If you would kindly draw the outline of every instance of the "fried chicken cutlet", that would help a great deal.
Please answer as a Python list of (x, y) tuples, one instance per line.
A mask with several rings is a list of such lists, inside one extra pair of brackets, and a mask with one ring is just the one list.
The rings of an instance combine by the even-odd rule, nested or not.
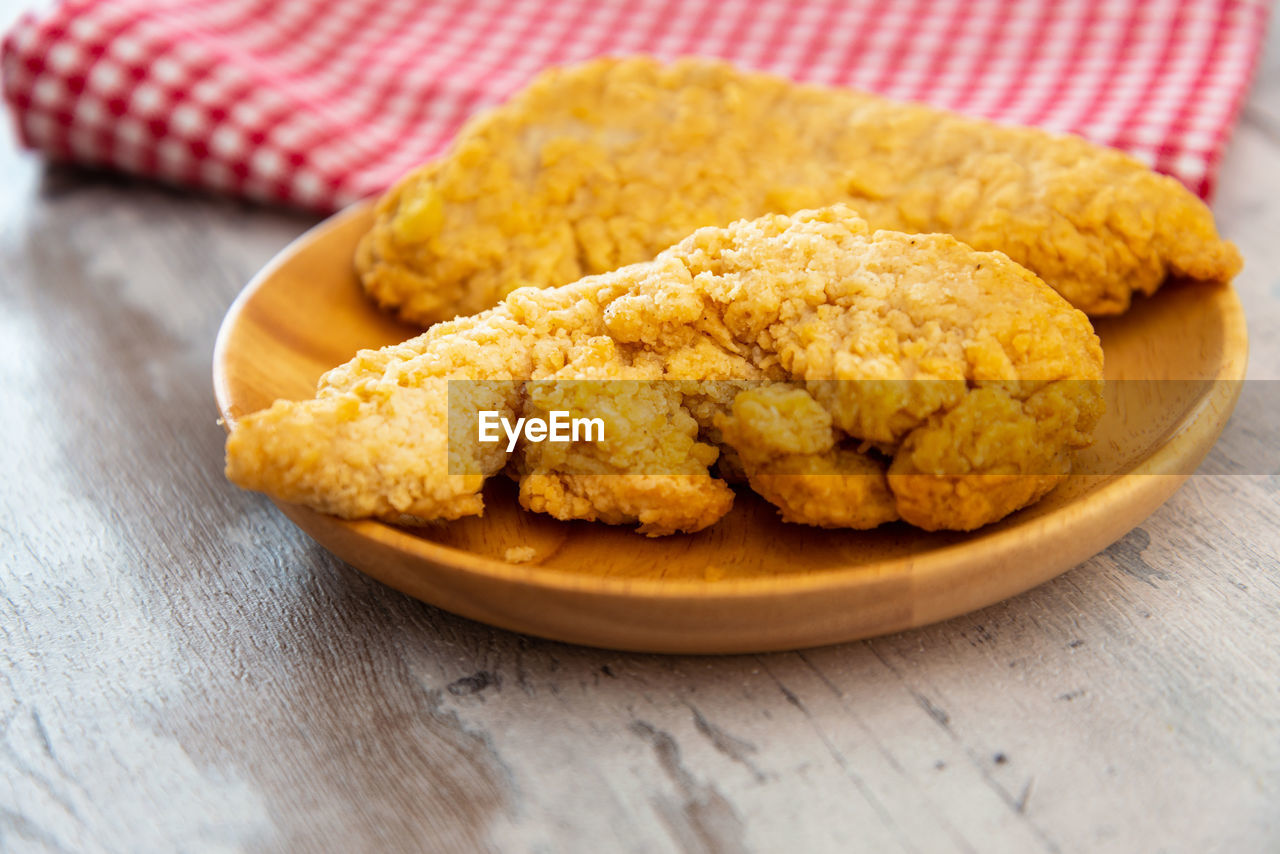
[[(1070, 449), (1087, 444), (1101, 410), (1101, 348), (1087, 318), (1031, 273), (999, 253), (978, 252), (949, 236), (874, 231), (847, 206), (833, 207), (700, 229), (654, 259), (556, 288), (519, 288), (486, 312), (436, 325), (407, 343), (361, 354), (323, 377), (315, 400), (278, 402), (233, 424), (227, 443), (227, 475), (239, 485), (345, 517), (377, 517), (394, 521), (444, 519), (483, 513), (482, 481), (503, 469), (519, 480), (522, 506), (558, 517), (637, 525), (648, 535), (699, 530), (729, 511), (734, 493), (711, 470), (720, 450), (731, 451), (752, 485), (792, 522), (868, 528), (897, 517), (926, 528), (970, 529), (996, 520), (1041, 496), (1070, 468)], [(600, 416), (606, 425), (600, 441), (521, 444), (512, 451), (478, 442), (476, 414), (480, 409), (525, 414), (558, 408)]]
[(846, 202), (874, 227), (918, 233), (947, 232), (979, 250), (1000, 250), (1036, 273), (1075, 306), (1094, 316), (1123, 312), (1136, 292), (1151, 294), (1168, 278), (1228, 281), (1242, 265), (1235, 247), (1219, 238), (1209, 208), (1173, 178), (1154, 173), (1123, 152), (1035, 128), (1011, 127), (850, 90), (804, 85), (701, 58), (668, 63), (637, 57), (599, 60), (545, 72), (508, 102), (467, 122), (445, 156), (407, 175), (378, 202), (376, 223), (359, 246), (356, 263), (366, 290), (378, 304), (423, 325), (489, 308), (518, 286), (552, 287), (650, 258), (699, 227)]

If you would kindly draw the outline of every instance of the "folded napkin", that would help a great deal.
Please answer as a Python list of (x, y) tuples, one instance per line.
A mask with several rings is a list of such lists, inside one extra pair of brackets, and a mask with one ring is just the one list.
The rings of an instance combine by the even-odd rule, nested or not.
[(466, 117), (503, 99), (545, 67), (606, 54), (706, 55), (802, 80), (856, 87), (1008, 122), (1068, 131), (1126, 150), (1206, 197), (1257, 56), (1269, 11), (1265, 0), (872, 0), (863, 3), (831, 0), (328, 0), (69, 0), (48, 13), (23, 18), (3, 41), (3, 87), (23, 142), (53, 158), (100, 165), (180, 184), (325, 211), (380, 191), (416, 164), (441, 152)]

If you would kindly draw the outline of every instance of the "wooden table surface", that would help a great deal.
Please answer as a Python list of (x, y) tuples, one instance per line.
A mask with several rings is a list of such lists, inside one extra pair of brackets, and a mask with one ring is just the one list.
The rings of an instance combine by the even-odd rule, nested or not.
[(1163, 508), (1111, 548), (1047, 585), (984, 611), (900, 635), (805, 652), (718, 658), (621, 654), (532, 639), (461, 619), (384, 588), (326, 554), (263, 499), (224, 482), (209, 355), (222, 313), (255, 269), (313, 221), (306, 217), (43, 164), (0, 139), (0, 716), (0, 849), (7, 851), (1010, 851), (1280, 851), (1280, 509), (1275, 457), (1280, 341), (1280, 41), (1274, 33), (1225, 162), (1215, 207), (1223, 231), (1240, 245), (1248, 264), (1237, 283), (1252, 328), (1251, 379), (1235, 418), (1202, 469)]

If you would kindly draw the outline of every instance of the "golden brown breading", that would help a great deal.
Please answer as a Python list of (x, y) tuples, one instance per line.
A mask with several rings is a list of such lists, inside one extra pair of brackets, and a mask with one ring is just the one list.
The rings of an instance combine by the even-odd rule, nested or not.
[[(547, 378), (527, 383), (523, 415), (545, 417), (556, 409), (576, 417), (597, 417), (603, 422), (603, 438), (597, 441), (525, 443), (517, 450), (510, 469), (519, 480), (521, 506), (562, 519), (586, 519), (618, 524), (639, 521), (641, 532), (658, 534), (705, 528), (729, 512), (734, 495), (724, 482), (708, 477), (708, 467), (717, 459), (716, 449), (699, 440), (699, 426), (683, 405), (679, 385), (663, 381), (663, 368), (650, 356), (639, 351), (622, 355), (602, 344), (595, 362), (577, 358)], [(606, 351), (610, 359), (598, 359)]]
[(422, 324), (485, 310), (518, 286), (556, 286), (651, 257), (702, 226), (844, 202), (879, 229), (951, 233), (977, 249), (1000, 250), (1034, 271), (1078, 308), (1095, 315), (1125, 311), (1134, 292), (1151, 293), (1169, 278), (1228, 281), (1242, 265), (1236, 248), (1218, 238), (1209, 209), (1174, 179), (1154, 173), (1128, 155), (1070, 136), (1001, 125), (853, 91), (797, 84), (778, 77), (739, 71), (722, 62), (689, 58), (669, 64), (638, 58), (598, 60), (544, 73), (505, 104), (468, 122), (445, 157), (408, 175), (378, 203), (377, 223), (361, 242), (356, 261), (368, 293), (381, 305)]
[[(402, 345), (364, 353), (324, 377), (316, 401), (278, 403), (235, 424), (228, 440), (228, 476), (241, 485), (345, 516), (451, 518), (481, 512), (480, 481), (503, 467), (520, 480), (523, 506), (563, 518), (639, 524), (651, 535), (704, 528), (728, 511), (733, 493), (708, 471), (722, 444), (751, 483), (791, 521), (867, 528), (899, 516), (921, 527), (969, 529), (999, 518), (1042, 495), (1069, 466), (1069, 449), (1086, 444), (1101, 411), (1101, 349), (1087, 319), (1032, 274), (999, 253), (977, 252), (949, 236), (876, 232), (844, 206), (701, 229), (653, 260), (553, 289), (519, 289), (486, 313), (438, 325)], [(510, 457), (501, 446), (477, 444), (474, 413), (483, 407), (525, 416), (557, 410), (603, 418), (604, 440), (522, 444)]]
[(732, 449), (752, 489), (779, 508), (783, 520), (824, 527), (871, 528), (899, 518), (893, 493), (888, 488), (885, 464), (866, 452), (838, 445), (840, 433), (833, 426), (831, 415), (803, 388), (780, 382), (753, 385), (734, 396), (729, 410), (714, 415), (721, 442)]
[[(400, 345), (365, 352), (322, 377), (315, 401), (280, 401), (233, 424), (227, 443), (227, 476), (237, 484), (346, 518), (374, 517), (396, 522), (455, 518), (483, 513), (482, 480), (509, 465), (521, 481), (521, 505), (560, 518), (640, 523), (640, 532), (655, 535), (697, 530), (717, 521), (732, 505), (732, 490), (707, 472), (718, 452), (697, 439), (698, 425), (679, 404), (676, 384), (661, 382), (661, 363), (643, 347), (620, 349), (604, 330), (602, 308), (631, 285), (627, 270), (554, 289), (517, 291), (497, 307), (478, 316), (443, 323)], [(607, 418), (606, 443), (523, 445), (512, 460), (504, 443), (480, 444), (476, 431), (478, 411), (493, 410), (512, 420), (555, 404), (556, 383), (526, 385), (508, 381), (557, 379), (592, 380), (591, 413)]]
[[(1089, 323), (1034, 276), (999, 253), (977, 253), (947, 235), (871, 234), (852, 224), (846, 208), (837, 207), (794, 217), (769, 216), (723, 229), (702, 229), (671, 251), (682, 253), (690, 284), (682, 289), (677, 282), (643, 282), (611, 303), (605, 325), (617, 341), (676, 344), (691, 330), (749, 347), (751, 363), (771, 374), (780, 368), (788, 380), (803, 381), (810, 396), (829, 416), (838, 436), (870, 443), (895, 456), (888, 483), (904, 519), (924, 528), (970, 529), (998, 518), (1044, 494), (1068, 464), (1066, 449), (1085, 445), (1101, 412), (1102, 351)], [(807, 477), (761, 461), (806, 452), (804, 446), (780, 447), (776, 438), (761, 442), (739, 428), (722, 437), (741, 456), (753, 486), (763, 473), (788, 473), (790, 517), (796, 522), (797, 490)], [(999, 495), (980, 488), (970, 495), (981, 474), (1018, 475), (1016, 489), (1000, 481)], [(809, 478), (814, 489), (831, 492), (830, 473)], [(927, 487), (937, 493), (921, 507), (908, 499)], [(754, 433), (769, 431), (770, 420), (755, 416)], [(794, 420), (814, 420), (800, 404)], [(857, 472), (828, 463), (827, 472)]]

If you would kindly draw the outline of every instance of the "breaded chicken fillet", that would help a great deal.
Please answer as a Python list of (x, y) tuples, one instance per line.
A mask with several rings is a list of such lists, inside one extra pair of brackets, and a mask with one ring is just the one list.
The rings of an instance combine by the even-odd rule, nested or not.
[(504, 105), (474, 118), (461, 130), (448, 153), (405, 177), (378, 202), (376, 224), (359, 245), (356, 262), (366, 289), (379, 304), (423, 325), (488, 308), (519, 286), (552, 287), (650, 258), (699, 227), (846, 202), (874, 227), (917, 233), (945, 232), (980, 250), (1000, 250), (1036, 273), (1079, 309), (1098, 316), (1123, 312), (1135, 292), (1152, 293), (1169, 277), (1226, 282), (1242, 265), (1237, 250), (1218, 236), (1209, 208), (1174, 179), (1156, 174), (1128, 155), (1069, 136), (998, 124), (850, 90), (803, 85), (710, 60), (688, 59), (666, 64), (647, 58), (597, 60), (544, 73)]
[[(1070, 450), (1087, 444), (1101, 410), (1102, 352), (1087, 318), (1027, 270), (1000, 254), (976, 251), (949, 236), (875, 231), (845, 206), (701, 229), (654, 259), (557, 288), (519, 288), (487, 312), (437, 325), (407, 343), (361, 354), (323, 377), (315, 400), (278, 402), (233, 424), (227, 444), (227, 475), (237, 484), (342, 516), (410, 520), (450, 519), (482, 512), (481, 481), (503, 469), (519, 480), (521, 505), (559, 518), (635, 524), (650, 535), (702, 529), (729, 511), (733, 493), (710, 469), (721, 450), (757, 490), (795, 523), (866, 528), (898, 517), (924, 528), (973, 529), (1036, 500), (1070, 469)], [(562, 443), (481, 444), (476, 426), (481, 409), (525, 416), (558, 410), (602, 418), (604, 437)]]

